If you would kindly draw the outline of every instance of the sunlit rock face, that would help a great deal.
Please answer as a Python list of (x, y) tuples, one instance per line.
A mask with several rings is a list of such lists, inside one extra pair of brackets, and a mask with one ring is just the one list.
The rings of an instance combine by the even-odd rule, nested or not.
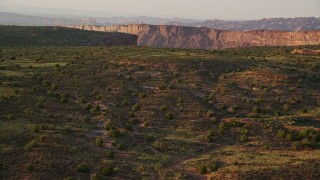
[(78, 26), (68, 26), (71, 28), (96, 31), (109, 32), (119, 32), (137, 35), (138, 36), (137, 45), (146, 46), (168, 48), (181, 48), (204, 49), (219, 49), (240, 47), (261, 46), (285, 46), (308, 45), (315, 45), (320, 44), (320, 31), (297, 31), (291, 32), (285, 31), (263, 30), (241, 31), (219, 30), (206, 28), (164, 25), (131, 24), (133, 25), (125, 25), (104, 27), (88, 25)]

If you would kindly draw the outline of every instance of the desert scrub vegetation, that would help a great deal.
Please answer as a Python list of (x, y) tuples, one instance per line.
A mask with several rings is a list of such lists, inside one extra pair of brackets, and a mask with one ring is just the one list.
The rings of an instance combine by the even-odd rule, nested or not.
[(121, 136), (122, 135), (120, 131), (116, 128), (113, 128), (109, 130), (108, 131), (107, 133), (110, 138), (116, 138)]
[[(245, 179), (278, 178), (285, 172), (288, 179), (303, 177), (307, 179), (320, 179), (316, 172), (319, 159), (319, 96), (318, 74), (319, 56), (296, 55), (285, 52), (292, 47), (264, 47), (221, 50), (217, 51), (184, 49), (159, 49), (144, 47), (67, 46), (31, 46), (15, 47), (11, 46), (1, 47), (0, 76), (0, 156), (1, 162), (0, 179), (18, 179), (27, 173), (28, 177), (35, 179), (49, 178), (63, 179), (71, 175), (73, 179), (97, 179), (102, 178), (128, 179), (157, 178), (170, 179), (181, 177), (201, 178), (208, 176), (218, 179), (218, 175), (225, 177), (237, 177)], [(34, 171), (26, 171), (27, 163), (32, 163)], [(66, 160), (59, 162), (56, 157)], [(302, 163), (298, 168), (296, 162)], [(289, 109), (284, 108), (287, 103)], [(66, 169), (58, 167), (71, 167)]]
[(168, 143), (167, 143), (163, 141), (155, 141), (153, 144), (153, 146), (156, 150), (161, 151), (168, 151), (169, 147)]
[(95, 145), (98, 147), (102, 147), (103, 145), (103, 139), (102, 138), (98, 136), (98, 137), (95, 138)]
[(151, 134), (147, 134), (145, 137), (146, 142), (154, 142), (155, 140), (155, 136)]
[(105, 176), (109, 176), (113, 175), (116, 171), (115, 172), (115, 167), (113, 166), (115, 166), (113, 162), (111, 161), (105, 161), (104, 163), (104, 167), (102, 169), (102, 174)]
[(34, 140), (31, 141), (24, 145), (24, 149), (27, 151), (31, 151), (36, 147), (38, 146), (37, 142)]
[(174, 119), (174, 117), (172, 113), (171, 112), (167, 112), (165, 115), (165, 118), (168, 119)]
[(90, 172), (90, 168), (88, 164), (84, 163), (81, 164), (80, 164), (76, 167), (76, 171), (82, 173), (89, 173)]
[(207, 174), (208, 173), (208, 169), (206, 165), (202, 164), (201, 164), (197, 166), (197, 171), (198, 169), (199, 173), (203, 174)]

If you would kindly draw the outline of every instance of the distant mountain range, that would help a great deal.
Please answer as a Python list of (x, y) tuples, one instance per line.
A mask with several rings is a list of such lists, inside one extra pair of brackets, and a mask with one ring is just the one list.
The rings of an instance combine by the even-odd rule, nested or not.
[(14, 13), (0, 12), (0, 24), (5, 25), (11, 25), (32, 26), (55, 26), (76, 25), (91, 25), (93, 24), (98, 25), (100, 24), (96, 22), (94, 18), (73, 19), (60, 18), (48, 17), (44, 17), (27, 15), (23, 15)]
[(209, 20), (198, 23), (177, 23), (171, 22), (171, 24), (177, 24), (179, 25), (190, 26), (205, 27), (224, 30), (279, 30), (290, 31), (313, 30), (319, 30), (320, 28), (320, 18), (310, 17), (298, 17), (296, 18), (273, 18), (257, 20), (245, 21), (235, 21), (213, 20)]
[(273, 18), (257, 20), (236, 21), (216, 20), (197, 20), (177, 18), (162, 18), (139, 16), (141, 17), (123, 17), (119, 16), (115, 17), (105, 17), (63, 16), (48, 17), (35, 15), (25, 15), (14, 13), (0, 12), (0, 24), (7, 25), (41, 26), (57, 26), (80, 25), (87, 25), (106, 26), (117, 25), (140, 24), (165, 25), (192, 26), (190, 27), (205, 27), (214, 29), (227, 30), (279, 30), (290, 31), (313, 30), (320, 30), (320, 18), (312, 17), (283, 18)]

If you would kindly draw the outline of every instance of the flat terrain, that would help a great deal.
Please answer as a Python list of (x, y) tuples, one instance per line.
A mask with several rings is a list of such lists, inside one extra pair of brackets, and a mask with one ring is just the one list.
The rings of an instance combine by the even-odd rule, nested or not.
[[(143, 179), (207, 179), (320, 179), (320, 56), (295, 55), (290, 53), (294, 48), (276, 47), (266, 47), (217, 51), (169, 49), (161, 49), (141, 47), (94, 47), (73, 46), (51, 47), (1, 47), (0, 63), (0, 179)], [(319, 46), (306, 47), (319, 50)]]

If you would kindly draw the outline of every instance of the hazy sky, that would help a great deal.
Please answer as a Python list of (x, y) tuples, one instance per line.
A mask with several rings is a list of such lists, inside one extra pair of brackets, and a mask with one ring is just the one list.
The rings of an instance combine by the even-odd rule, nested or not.
[(320, 0), (0, 0), (0, 6), (9, 5), (24, 5), (50, 8), (67, 9), (104, 12), (122, 14), (143, 15), (147, 16), (166, 17), (202, 18), (203, 19), (254, 19), (274, 17), (308, 17), (312, 16), (316, 17), (320, 17)]

